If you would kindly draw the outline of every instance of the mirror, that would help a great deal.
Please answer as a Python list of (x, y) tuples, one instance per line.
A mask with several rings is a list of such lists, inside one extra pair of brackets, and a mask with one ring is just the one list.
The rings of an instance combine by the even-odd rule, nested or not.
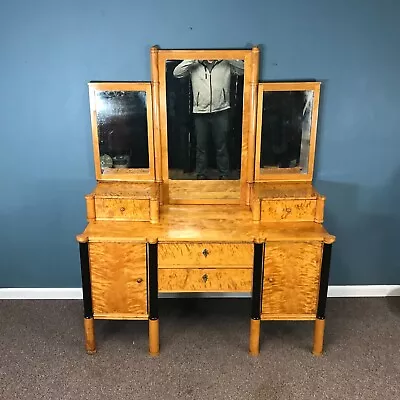
[(149, 113), (151, 109), (150, 90), (146, 87), (138, 88), (136, 84), (122, 83), (100, 83), (91, 85), (92, 124), (94, 139), (95, 153), (98, 157), (100, 175), (127, 174), (149, 174), (150, 170), (149, 143), (151, 128), (149, 124)]
[(165, 66), (166, 100), (168, 143), (168, 172), (170, 180), (240, 180), (243, 110), (244, 68), (244, 60), (228, 59), (167, 59)]
[(259, 135), (258, 164), (260, 168), (260, 174), (288, 173), (307, 174), (311, 173), (315, 143), (315, 134), (318, 102), (319, 96), (319, 84), (295, 83), (292, 88), (288, 82), (284, 84), (260, 84), (259, 102)]

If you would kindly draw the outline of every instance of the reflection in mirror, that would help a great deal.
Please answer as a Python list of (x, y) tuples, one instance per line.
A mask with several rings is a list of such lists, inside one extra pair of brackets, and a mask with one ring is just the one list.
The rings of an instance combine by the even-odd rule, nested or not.
[(137, 168), (144, 169), (150, 168), (149, 167), (148, 133), (146, 99), (146, 91), (96, 91), (96, 99), (97, 129), (102, 173), (113, 172), (117, 169)]
[(264, 91), (263, 96), (262, 123), (261, 134), (261, 154), (260, 161), (261, 173), (270, 172), (270, 168), (286, 168), (290, 169), (294, 172), (307, 173), (307, 169), (310, 145), (311, 125), (311, 119), (313, 106), (314, 92), (310, 90), (296, 91)]
[(232, 180), (240, 178), (242, 135), (243, 89), (244, 60), (166, 60), (166, 89), (169, 179), (225, 179)]

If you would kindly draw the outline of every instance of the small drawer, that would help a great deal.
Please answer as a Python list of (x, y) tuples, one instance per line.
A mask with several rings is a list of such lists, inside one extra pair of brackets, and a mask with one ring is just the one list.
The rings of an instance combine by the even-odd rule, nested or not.
[(96, 219), (101, 220), (113, 220), (136, 221), (150, 221), (150, 201), (147, 199), (129, 199), (107, 198), (100, 198), (96, 197), (95, 199)]
[(241, 269), (237, 268), (227, 269), (171, 269), (159, 269), (158, 282), (158, 287), (160, 292), (251, 292), (252, 288), (252, 269)]
[(253, 245), (245, 243), (192, 243), (176, 243), (160, 243), (158, 246), (158, 262), (160, 267), (177, 266), (181, 265), (194, 266), (235, 266), (252, 267), (253, 263)]
[(298, 221), (314, 221), (316, 213), (317, 201), (316, 199), (283, 199), (269, 200), (263, 199), (261, 202), (261, 221), (264, 222)]

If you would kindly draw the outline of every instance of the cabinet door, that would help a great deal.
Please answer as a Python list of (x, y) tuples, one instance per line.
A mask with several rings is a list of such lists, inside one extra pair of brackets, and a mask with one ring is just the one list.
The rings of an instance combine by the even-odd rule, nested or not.
[(265, 254), (263, 287), (262, 304), (262, 319), (314, 319), (316, 315), (322, 255), (322, 242), (273, 242), (266, 245)]
[(146, 262), (146, 244), (118, 243), (89, 243), (90, 270), (92, 293), (93, 310), (95, 318), (120, 319), (138, 319), (147, 317), (147, 285)]

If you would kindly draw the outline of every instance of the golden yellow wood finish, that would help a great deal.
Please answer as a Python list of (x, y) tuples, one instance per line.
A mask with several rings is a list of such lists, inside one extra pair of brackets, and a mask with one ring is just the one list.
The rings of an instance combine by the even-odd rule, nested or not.
[(79, 242), (89, 241), (94, 242), (104, 241), (115, 242), (145, 242), (152, 238), (161, 242), (245, 242), (250, 243), (254, 241), (319, 241), (332, 244), (336, 238), (329, 234), (322, 225), (314, 222), (288, 222), (284, 224), (277, 222), (255, 224), (252, 220), (251, 211), (241, 206), (229, 205), (186, 205), (174, 206), (162, 206), (159, 225), (146, 222), (97, 221), (95, 223), (89, 223), (84, 232), (76, 237)]
[(150, 318), (149, 323), (149, 351), (150, 355), (154, 356), (158, 356), (159, 354), (159, 320), (151, 320)]
[(260, 320), (257, 320), (251, 319), (250, 325), (249, 346), (249, 351), (250, 355), (254, 356), (258, 356), (259, 354), (260, 329)]
[(183, 181), (171, 180), (168, 182), (169, 194), (169, 204), (196, 204), (200, 205), (205, 204), (240, 204), (240, 186), (238, 181), (207, 181), (206, 186), (203, 181)]
[(154, 46), (151, 49), (151, 83), (153, 103), (153, 120), (154, 142), (155, 174), (156, 182), (162, 182), (162, 155), (161, 146), (160, 123), (160, 87), (159, 83), (158, 60), (158, 48)]
[(136, 182), (99, 182), (94, 190), (91, 195), (97, 198), (99, 197), (104, 198), (125, 198), (132, 199), (157, 199), (159, 195), (158, 194), (158, 185), (154, 183)]
[(286, 199), (316, 199), (320, 196), (313, 186), (312, 183), (308, 182), (303, 183), (303, 182), (290, 183), (278, 182), (256, 182), (254, 185), (254, 197), (262, 199), (273, 199), (277, 200)]
[[(164, 50), (158, 49), (157, 56), (152, 58), (158, 60), (157, 71), (152, 70), (152, 77), (158, 73), (158, 80), (155, 76), (153, 80), (159, 82), (160, 135), (161, 137), (162, 177), (165, 191), (163, 195), (163, 201), (167, 204), (195, 204), (193, 200), (199, 201), (204, 199), (203, 195), (198, 199), (199, 192), (190, 187), (190, 182), (198, 183), (194, 181), (189, 181), (182, 183), (184, 181), (176, 181), (175, 187), (181, 184), (186, 188), (189, 185), (190, 196), (175, 198), (174, 193), (170, 191), (170, 186), (173, 181), (169, 180), (168, 163), (168, 143), (167, 120), (166, 83), (166, 60), (173, 60), (198, 59), (206, 59), (210, 60), (215, 59), (239, 59), (244, 60), (244, 87), (243, 92), (244, 100), (243, 105), (241, 163), (241, 174), (240, 181), (233, 181), (237, 187), (239, 196), (236, 200), (244, 205), (248, 196), (248, 160), (248, 148), (249, 134), (251, 130), (251, 110), (254, 108), (251, 102), (257, 99), (251, 96), (252, 81), (255, 77), (252, 71), (258, 56), (258, 49), (249, 50)], [(221, 203), (232, 204), (232, 200), (227, 198), (222, 186), (215, 194), (215, 199)], [(214, 181), (202, 181), (203, 189), (201, 193), (213, 192)], [(154, 61), (151, 68), (155, 68)]]
[(99, 320), (147, 320), (148, 318), (147, 314), (123, 313), (106, 313), (104, 314), (96, 314), (94, 318), (94, 319)]
[[(255, 181), (304, 181), (311, 182), (313, 177), (315, 153), (317, 128), (318, 113), (320, 90), (320, 82), (286, 82), (284, 83), (259, 83), (258, 88), (258, 101), (257, 122), (255, 174)], [(280, 169), (278, 168), (260, 168), (261, 144), (262, 121), (263, 107), (263, 93), (266, 91), (304, 91), (311, 90), (314, 94), (311, 124), (309, 155), (308, 160), (307, 173), (303, 173), (297, 168)]]
[(160, 243), (158, 246), (158, 261), (160, 269), (166, 266), (190, 266), (194, 265), (199, 266), (245, 266), (251, 268), (253, 263), (253, 244), (219, 243)]
[[(155, 181), (154, 154), (153, 125), (153, 105), (151, 84), (144, 82), (92, 82), (88, 84), (89, 88), (90, 108), (91, 114), (92, 136), (93, 144), (94, 160), (96, 175), (96, 179), (100, 181)], [(109, 169), (104, 173), (101, 172), (97, 117), (96, 100), (96, 91), (141, 91), (146, 92), (146, 104), (148, 132), (149, 169)]]
[(220, 268), (216, 269), (208, 268), (200, 269), (196, 268), (188, 269), (172, 269), (161, 268), (158, 273), (158, 284), (160, 292), (250, 292), (252, 287), (252, 269), (226, 268)]
[(324, 332), (325, 328), (325, 320), (322, 320), (318, 319), (315, 321), (314, 332), (314, 333), (313, 354), (317, 356), (321, 355), (323, 351)]
[(86, 203), (87, 217), (87, 221), (90, 222), (94, 221), (96, 218), (95, 205), (94, 196), (91, 194), (85, 196)]
[(94, 332), (94, 322), (93, 318), (84, 318), (85, 343), (85, 347), (88, 354), (92, 354), (96, 353), (95, 330)]
[(269, 319), (270, 315), (272, 319), (292, 319), (293, 315), (305, 316), (309, 315), (315, 318), (317, 306), (317, 302), (322, 254), (322, 242), (289, 242), (267, 243), (265, 258), (262, 301), (262, 319)]
[(95, 202), (96, 208), (96, 216), (97, 220), (127, 221), (150, 221), (150, 200), (138, 200), (118, 198), (108, 199), (100, 198), (96, 198)]
[(321, 196), (321, 194), (317, 199), (316, 211), (315, 218), (315, 222), (319, 223), (323, 223), (324, 221), (324, 214), (325, 200), (326, 200), (325, 196)]
[(271, 222), (302, 221), (314, 221), (316, 212), (316, 200), (308, 200), (304, 199), (296, 200), (292, 199), (284, 200), (269, 200), (263, 199), (261, 202), (261, 221)]
[(133, 320), (138, 316), (147, 316), (147, 295), (146, 256), (146, 244), (117, 243), (89, 243), (89, 249), (90, 271), (92, 290), (93, 311), (95, 318), (107, 315), (107, 317), (131, 314)]

